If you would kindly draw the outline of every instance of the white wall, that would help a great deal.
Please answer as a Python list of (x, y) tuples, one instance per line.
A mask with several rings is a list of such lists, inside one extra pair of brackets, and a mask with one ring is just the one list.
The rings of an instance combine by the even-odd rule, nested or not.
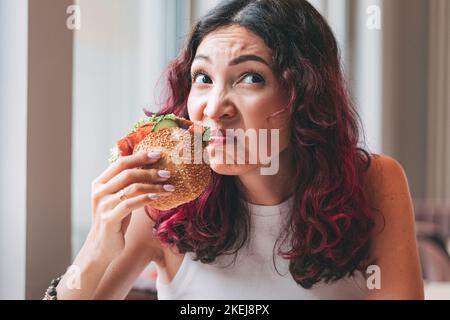
[(0, 141), (0, 256), (0, 299), (24, 299), (25, 295), (26, 231), (26, 145), (27, 123), (27, 56), (28, 0), (5, 1), (1, 0), (0, 5)]
[(364, 132), (368, 147), (371, 152), (382, 153), (383, 142), (382, 127), (383, 105), (383, 59), (382, 52), (383, 30), (371, 29), (367, 28), (367, 23), (369, 16), (366, 9), (375, 4), (381, 11), (383, 7), (383, 0), (357, 0), (352, 3), (353, 9), (351, 13), (354, 24), (352, 27), (353, 38), (349, 49), (352, 53), (348, 63), (351, 64), (350, 69), (351, 82), (352, 86), (351, 90), (364, 125), (365, 132)]
[(193, 23), (198, 19), (201, 17), (220, 2), (220, 0), (191, 0), (191, 19)]

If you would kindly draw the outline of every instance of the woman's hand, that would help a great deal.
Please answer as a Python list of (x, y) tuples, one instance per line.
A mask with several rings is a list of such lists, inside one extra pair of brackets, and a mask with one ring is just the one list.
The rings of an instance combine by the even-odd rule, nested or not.
[(163, 185), (170, 177), (170, 172), (153, 169), (138, 169), (142, 167), (157, 163), (161, 155), (157, 152), (142, 153), (121, 158), (93, 181), (91, 201), (92, 211), (92, 226), (86, 241), (84, 249), (89, 251), (91, 256), (95, 256), (95, 260), (112, 261), (122, 252), (125, 246), (124, 236), (131, 217), (132, 212), (147, 205), (151, 206), (152, 201), (172, 193), (166, 190), (173, 190), (173, 186)]
[[(113, 164), (96, 179), (92, 182), (92, 225), (86, 241), (77, 256), (72, 266), (75, 274), (66, 273), (62, 278), (57, 287), (58, 299), (64, 300), (69, 299), (93, 299), (100, 282), (111, 263), (125, 250), (125, 234), (133, 211), (143, 211), (138, 209), (151, 204), (157, 197), (166, 196), (170, 194), (166, 189), (173, 190), (163, 183), (171, 176), (169, 172), (153, 169), (139, 169), (139, 168), (157, 163), (161, 155), (157, 153), (143, 153), (121, 158)], [(76, 283), (80, 283), (80, 287), (71, 286), (73, 279), (77, 279)]]

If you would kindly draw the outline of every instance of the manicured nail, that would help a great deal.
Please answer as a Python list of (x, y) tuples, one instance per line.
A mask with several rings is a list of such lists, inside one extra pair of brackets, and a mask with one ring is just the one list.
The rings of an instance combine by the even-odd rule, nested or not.
[(148, 194), (148, 196), (151, 200), (155, 200), (158, 199), (158, 195), (156, 194), (151, 193), (153, 194)]
[(175, 191), (175, 187), (172, 185), (165, 185), (164, 184), (163, 189), (168, 192), (173, 192)]
[(159, 172), (158, 170), (158, 175), (162, 178), (170, 178), (171, 174), (169, 171), (164, 170), (160, 170)]
[(160, 158), (161, 157), (161, 153), (156, 151), (154, 151), (149, 153), (148, 152), (148, 157), (152, 160), (156, 160)]

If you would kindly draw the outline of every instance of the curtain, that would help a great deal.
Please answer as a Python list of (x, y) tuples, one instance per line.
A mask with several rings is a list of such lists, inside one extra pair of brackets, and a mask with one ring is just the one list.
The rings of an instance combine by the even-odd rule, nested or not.
[(434, 0), (430, 1), (429, 58), (429, 89), (428, 112), (428, 130), (427, 175), (427, 198), (431, 201), (440, 203), (445, 200), (450, 201), (450, 2), (447, 0)]
[[(392, 156), (402, 164), (408, 176), (411, 192), (414, 198), (426, 198), (426, 165), (428, 131), (431, 124), (427, 124), (427, 102), (429, 77), (427, 65), (428, 29), (428, 7), (433, 1), (419, 0), (312, 0), (310, 1), (326, 17), (337, 37), (342, 53), (342, 59), (350, 91), (363, 123), (364, 132), (362, 132), (361, 141), (371, 152)], [(378, 13), (381, 21), (379, 28), (373, 26)]]

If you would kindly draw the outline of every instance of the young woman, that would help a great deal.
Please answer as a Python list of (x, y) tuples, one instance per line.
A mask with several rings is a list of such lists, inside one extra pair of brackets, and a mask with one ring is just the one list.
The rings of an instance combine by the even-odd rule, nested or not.
[(232, 0), (222, 2), (197, 23), (180, 55), (168, 68), (168, 100), (159, 114), (172, 113), (209, 124), (214, 129), (279, 129), (279, 169), (275, 175), (261, 175), (261, 163), (240, 165), (224, 164), (215, 156), (219, 144), (212, 144), (208, 148), (213, 176), (211, 185), (196, 201), (167, 212), (157, 212), (151, 209), (152, 198), (147, 195), (170, 196), (170, 186), (165, 185), (168, 173), (136, 169), (144, 164), (158, 162), (158, 154), (139, 154), (123, 158), (100, 175), (92, 184), (92, 229), (74, 263), (81, 273), (81, 289), (73, 290), (67, 286), (68, 275), (63, 277), (56, 290), (58, 299), (120, 299), (125, 297), (137, 277), (152, 260), (156, 263), (158, 273), (157, 286), (159, 299), (423, 299), (423, 286), (416, 245), (412, 203), (405, 174), (400, 164), (390, 157), (370, 154), (359, 147), (359, 119), (345, 88), (336, 40), (324, 19), (306, 0)]

